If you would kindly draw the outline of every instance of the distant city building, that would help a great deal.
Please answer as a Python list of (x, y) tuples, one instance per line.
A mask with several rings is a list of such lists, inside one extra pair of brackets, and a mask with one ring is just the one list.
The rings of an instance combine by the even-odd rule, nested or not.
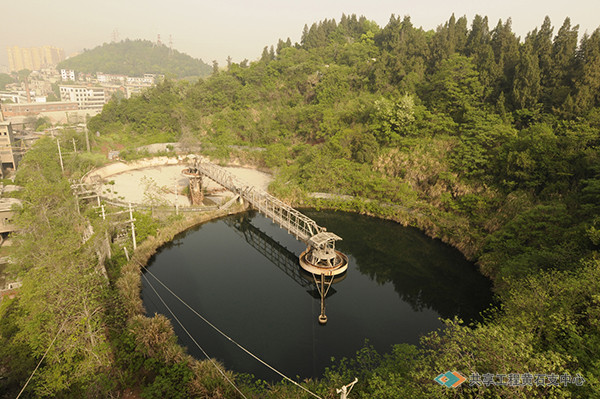
[(105, 91), (105, 95), (107, 99), (107, 103), (110, 98), (111, 98), (116, 94), (121, 96), (124, 97), (126, 96), (126, 90), (125, 86), (119, 85), (102, 85), (102, 86)]
[(67, 111), (79, 110), (79, 104), (76, 102), (60, 102), (47, 102), (25, 103), (19, 103), (15, 104), (11, 103), (6, 103), (2, 104), (2, 112), (5, 118), (21, 116), (34, 116), (44, 112)]
[(78, 81), (85, 82), (92, 82), (96, 81), (93, 74), (80, 72), (82, 73), (78, 73), (77, 76)]
[(38, 102), (45, 102), (46, 100), (45, 96), (38, 96), (36, 92), (30, 89), (29, 96), (29, 102), (28, 99), (28, 95), (26, 91), (22, 90), (18, 90), (16, 91), (6, 91), (0, 92), (0, 101), (4, 103), (7, 102), (21, 104), (19, 103)]
[(12, 126), (10, 122), (0, 122), (0, 160), (3, 169), (8, 163), (12, 169), (16, 170), (19, 160), (19, 156), (20, 152), (15, 151), (15, 144)]
[(75, 81), (75, 72), (74, 70), (66, 69), (61, 69), (60, 71), (61, 75), (61, 79), (64, 81)]
[(144, 91), (148, 89), (148, 86), (135, 86), (129, 85), (125, 87), (125, 97), (128, 99), (135, 95), (139, 95), (140, 94)]
[(26, 96), (22, 96), (19, 92), (0, 92), (0, 101), (4, 103), (4, 102), (19, 103), (26, 102)]
[(96, 75), (99, 84), (100, 83), (104, 84), (113, 83), (119, 83), (124, 84), (126, 80), (128, 77), (124, 75), (105, 74), (101, 72), (97, 72)]
[(129, 85), (144, 86), (150, 86), (154, 84), (155, 82), (155, 76), (152, 74), (146, 74), (142, 77), (127, 77), (125, 82)]
[(17, 46), (13, 46), (11, 47), (7, 47), (7, 51), (10, 71), (18, 71), (23, 69), (36, 70), (40, 70), (43, 68), (54, 66), (65, 59), (64, 49), (51, 46), (24, 48)]
[(107, 101), (107, 97), (104, 88), (100, 87), (74, 86), (59, 86), (61, 98), (62, 101), (67, 102), (76, 102), (81, 110), (101, 110), (104, 105)]

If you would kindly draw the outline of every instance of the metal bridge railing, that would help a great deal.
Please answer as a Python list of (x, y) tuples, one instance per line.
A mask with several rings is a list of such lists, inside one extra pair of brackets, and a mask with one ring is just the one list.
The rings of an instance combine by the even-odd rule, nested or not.
[(310, 238), (326, 230), (314, 221), (270, 194), (256, 188), (246, 185), (224, 169), (209, 162), (198, 162), (195, 166), (200, 172), (232, 192), (238, 194), (245, 200), (255, 207), (258, 211), (271, 219), (298, 239), (308, 244)]

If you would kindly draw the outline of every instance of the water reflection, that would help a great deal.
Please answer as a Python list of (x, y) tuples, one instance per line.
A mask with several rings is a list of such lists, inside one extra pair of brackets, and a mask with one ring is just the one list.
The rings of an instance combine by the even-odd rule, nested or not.
[[(224, 220), (225, 224), (234, 229), (249, 244), (293, 280), (300, 286), (305, 289), (308, 294), (314, 298), (320, 300), (320, 295), (315, 278), (312, 274), (305, 271), (300, 267), (298, 256), (250, 222), (255, 215), (252, 211), (248, 213), (238, 214)], [(337, 292), (333, 286), (346, 279), (346, 273), (335, 276), (330, 280), (332, 287), (327, 290), (326, 298), (333, 295)]]
[(357, 263), (358, 270), (380, 284), (391, 282), (401, 299), (410, 305), (416, 312), (426, 308), (433, 309), (443, 318), (451, 318), (456, 315), (466, 321), (480, 319), (480, 312), (492, 302), (491, 285), (489, 280), (476, 271), (476, 266), (465, 259), (457, 250), (427, 236), (417, 229), (401, 226), (394, 222), (375, 219), (370, 217), (339, 212), (318, 212), (314, 210), (302, 210), (306, 215), (340, 235), (344, 239), (338, 243), (340, 250), (352, 254)]
[[(350, 257), (350, 265), (343, 281), (331, 288), (327, 300), (328, 324), (323, 328), (316, 323), (319, 315), (319, 296), (311, 276), (300, 269), (297, 257), (306, 247), (263, 216), (252, 212), (211, 221), (175, 237), (172, 243), (163, 247), (150, 262), (149, 270), (201, 314), (239, 342), (288, 375), (305, 378), (320, 376), (332, 357), (352, 356), (368, 338), (377, 350), (385, 352), (395, 343), (419, 344), (419, 337), (441, 326), (438, 316), (451, 317), (457, 315), (466, 319), (476, 316), (490, 302), (489, 283), (458, 252), (438, 241), (431, 240), (417, 230), (354, 214), (327, 212), (302, 211), (343, 238), (337, 246)], [(158, 292), (208, 352), (234, 371), (251, 373), (268, 381), (277, 381), (279, 377), (234, 347), (159, 286)], [(161, 313), (171, 317), (155, 293), (142, 281), (142, 297), (148, 314)], [(190, 354), (201, 359), (202, 355), (182, 329), (174, 322), (175, 330), (181, 344), (188, 347)]]
[[(402, 300), (407, 303), (417, 312), (427, 308), (435, 311), (443, 318), (459, 317), (466, 321), (479, 320), (483, 305), (492, 303), (491, 285), (488, 279), (477, 273), (473, 264), (469, 262), (456, 250), (442, 243), (438, 240), (433, 240), (417, 229), (401, 226), (396, 223), (353, 214), (330, 212), (325, 213), (312, 210), (303, 210), (305, 214), (343, 237), (343, 241), (338, 242), (339, 248), (354, 257), (359, 271), (381, 285), (390, 282)], [(321, 298), (313, 276), (300, 268), (298, 264), (298, 256), (250, 222), (257, 217), (253, 211), (224, 219), (225, 223), (236, 231), (253, 247), (310, 294), (316, 300)], [(334, 285), (347, 277), (345, 273), (333, 281)], [(337, 293), (333, 286), (327, 296)]]

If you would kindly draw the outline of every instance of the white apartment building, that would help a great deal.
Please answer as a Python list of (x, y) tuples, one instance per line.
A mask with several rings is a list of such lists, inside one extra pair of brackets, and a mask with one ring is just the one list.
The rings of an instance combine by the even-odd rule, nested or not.
[(124, 84), (127, 78), (127, 77), (123, 75), (105, 74), (101, 72), (96, 72), (96, 76), (98, 83), (106, 84), (111, 83), (119, 83)]
[(108, 100), (104, 88), (100, 87), (72, 86), (59, 86), (61, 97), (61, 101), (74, 102), (78, 102), (79, 109), (86, 110), (101, 110), (103, 106)]
[(67, 80), (75, 81), (75, 72), (74, 70), (62, 69), (60, 70), (61, 74), (61, 77), (62, 81), (69, 81)]
[(128, 85), (141, 86), (150, 86), (154, 84), (154, 75), (146, 74), (142, 77), (127, 77), (126, 81)]
[(29, 97), (30, 97), (28, 101), (27, 91), (22, 90), (18, 90), (16, 91), (6, 91), (0, 92), (0, 101), (3, 102), (8, 101), (16, 104), (32, 102), (45, 102), (45, 97), (41, 96), (37, 96), (36, 92), (30, 89)]

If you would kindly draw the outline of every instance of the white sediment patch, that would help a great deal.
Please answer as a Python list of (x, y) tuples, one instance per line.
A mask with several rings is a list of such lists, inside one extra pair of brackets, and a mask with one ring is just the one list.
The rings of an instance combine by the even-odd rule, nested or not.
[[(190, 206), (189, 197), (180, 194), (189, 183), (189, 178), (181, 174), (187, 166), (183, 164), (174, 164), (151, 166), (142, 164), (140, 168), (127, 170), (127, 164), (118, 163), (105, 168), (101, 171), (91, 173), (90, 177), (96, 175), (104, 180), (101, 186), (103, 196), (110, 199), (136, 204), (182, 206)], [(239, 167), (224, 167), (240, 180), (265, 191), (273, 178), (268, 174), (257, 170)], [(205, 177), (203, 181), (205, 187), (210, 191), (221, 187)], [(226, 191), (214, 193), (218, 197), (230, 197), (231, 193)]]

